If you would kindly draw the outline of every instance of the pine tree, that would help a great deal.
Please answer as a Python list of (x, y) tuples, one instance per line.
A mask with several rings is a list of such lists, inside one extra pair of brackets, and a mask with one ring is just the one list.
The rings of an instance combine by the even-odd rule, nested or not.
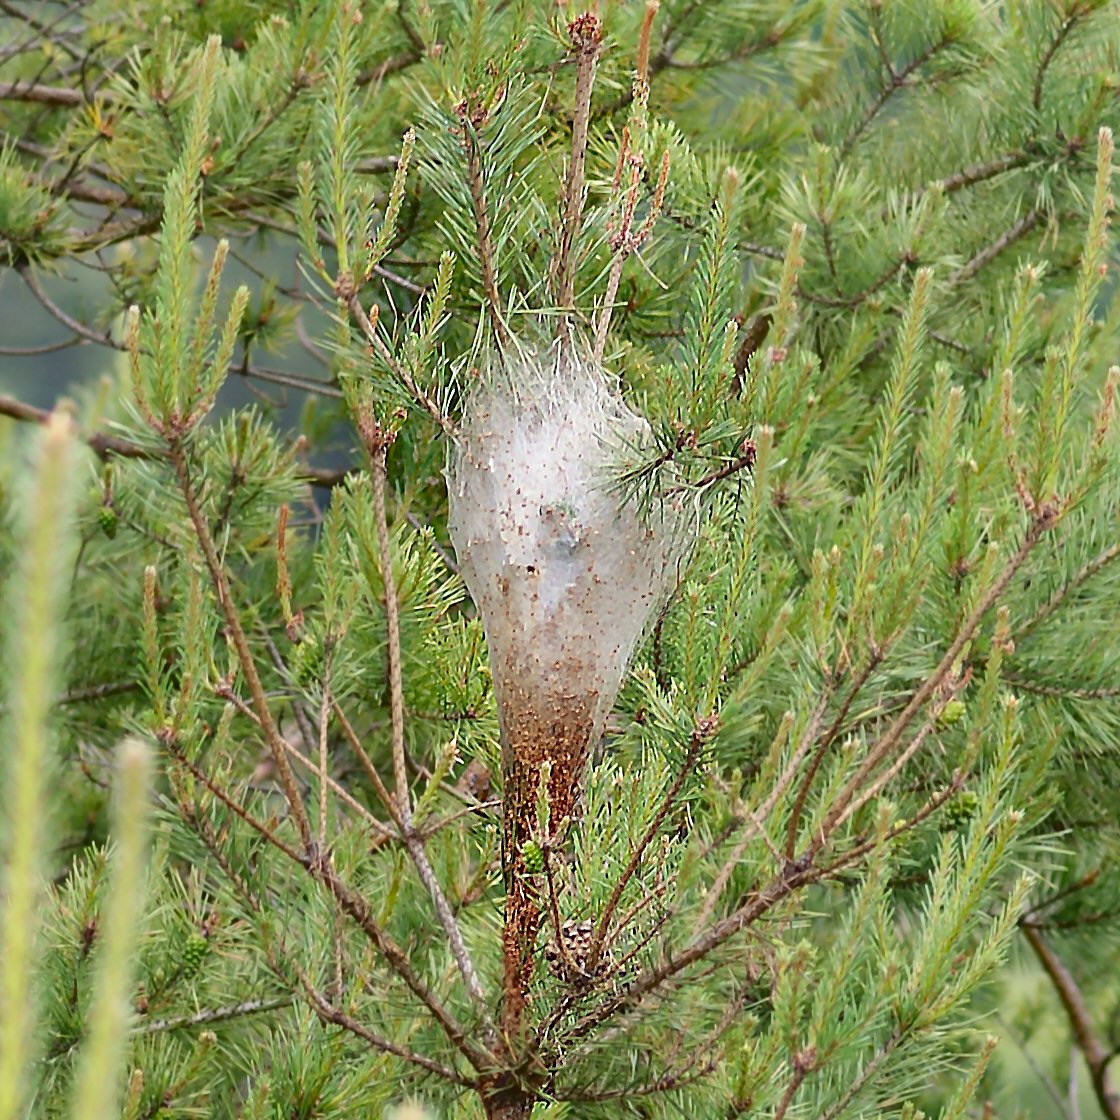
[[(1000, 1115), (1007, 1091), (990, 1034), (1014, 964), (1034, 960), (1048, 980), (1103, 1117), (1120, 1117), (1115, 1057), (1120, 769), (1118, 338), (1110, 217), (1120, 29), (1116, 0), (832, 0), (563, 4), (427, 0), (53, 5), (0, 4), (0, 257), (9, 296), (21, 290), (55, 323), (49, 361), (96, 345), (105, 375), (52, 412), (0, 395), (3, 516), (5, 702), (0, 1117), (354, 1117), (420, 1108), (442, 1117), (811, 1117)], [(5, 345), (5, 367), (17, 373), (37, 354)], [(77, 278), (85, 301), (71, 307), (55, 278)]]

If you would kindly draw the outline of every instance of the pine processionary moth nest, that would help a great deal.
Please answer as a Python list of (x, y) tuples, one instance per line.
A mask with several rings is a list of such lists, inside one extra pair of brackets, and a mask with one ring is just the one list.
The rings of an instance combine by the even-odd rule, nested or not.
[[(590, 747), (598, 740), (637, 642), (675, 584), (679, 562), (694, 536), (694, 518), (682, 502), (666, 500), (645, 512), (614, 485), (621, 467), (650, 446), (649, 423), (630, 410), (594, 365), (562, 359), (556, 349), (544, 355), (527, 355), (488, 379), (468, 400), (449, 468), (449, 529), (464, 579), (482, 616), (489, 645), (505, 752), (513, 751), (527, 761), (548, 761), (570, 772), (560, 788), (577, 784)], [(557, 816), (571, 811), (571, 804), (553, 804)]]

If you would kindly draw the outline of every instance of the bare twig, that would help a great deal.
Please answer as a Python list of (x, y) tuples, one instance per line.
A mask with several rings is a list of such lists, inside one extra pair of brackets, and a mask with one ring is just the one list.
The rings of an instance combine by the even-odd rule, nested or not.
[(1021, 921), (1020, 927), (1047, 974), (1057, 993), (1072, 1027), (1079, 1048), (1084, 1055), (1097, 1101), (1103, 1114), (1110, 1120), (1120, 1120), (1120, 1090), (1113, 1082), (1110, 1071), (1110, 1063), (1116, 1056), (1094, 1030), (1090, 1014), (1082, 993), (1072, 974), (1055, 952), (1038, 927), (1029, 921)]
[(941, 38), (928, 46), (902, 68), (897, 68), (887, 62), (890, 79), (870, 105), (856, 126), (840, 146), (840, 154), (842, 158), (848, 155), (859, 139), (894, 95), (901, 89), (910, 84), (910, 79), (916, 71), (949, 46), (949, 39)]
[(388, 640), (388, 663), (393, 757), (399, 826), (411, 857), (432, 898), (465, 985), (479, 1007), (486, 1007), (486, 994), (466, 946), (453, 911), (448, 903), (428, 858), (421, 838), (414, 826), (405, 755), (405, 725), (399, 606), (392, 566), (392, 555), (386, 508), (387, 454), (390, 441), (385, 438), (379, 446), (371, 447), (374, 511), (380, 555)]
[(474, 1087), (474, 1080), (461, 1074), (452, 1068), (427, 1057), (376, 1033), (333, 1004), (311, 982), (304, 971), (293, 961), (289, 960), (289, 964), (296, 973), (312, 1008), (320, 1019), (338, 1026), (366, 1041), (376, 1050), (393, 1055), (405, 1061), (427, 1070), (447, 1081), (467, 1087)]
[(251, 1015), (263, 1013), (289, 1006), (295, 1001), (290, 994), (267, 999), (254, 999), (223, 1007), (202, 1009), (194, 1013), (162, 1019), (141, 1021), (132, 1030), (133, 1035), (145, 1035), (187, 1029), (229, 1021)]
[(409, 954), (391, 938), (374, 918), (366, 900), (340, 880), (331, 867), (321, 863), (315, 870), (316, 876), (327, 885), (345, 911), (360, 927), (400, 978), (424, 1004), (449, 1039), (478, 1071), (497, 1066), (496, 1057), (473, 1042), (465, 1027), (460, 1023), (413, 968)]
[(503, 349), (508, 349), (511, 341), (502, 315), (502, 303), (497, 281), (496, 260), (491, 221), (486, 194), (484, 172), (477, 131), (486, 120), (486, 111), (472, 106), (465, 100), (456, 108), (462, 124), (459, 133), (466, 159), (468, 183), (473, 203), (483, 288), (494, 336)]
[(1071, 32), (1087, 12), (1079, 4), (1062, 22), (1057, 32), (1040, 59), (1035, 75), (1032, 96), (1032, 105), (1037, 112), (1041, 107), (1044, 82), (1048, 70), (1054, 58), (1064, 42)]
[(54, 302), (46, 293), (32, 269), (24, 263), (16, 269), (29, 289), (42, 306), (57, 320), (82, 339), (120, 351), (127, 350), (126, 345), (113, 339), (110, 335), (95, 331), (71, 316)]
[(322, 684), (323, 693), (320, 705), (318, 732), (319, 768), (319, 851), (325, 853), (327, 849), (327, 822), (329, 807), (329, 798), (330, 778), (328, 765), (329, 719), (331, 709), (329, 663)]
[(391, 716), (392, 746), (396, 798), (400, 817), (406, 831), (412, 827), (412, 810), (406, 763), (403, 686), (401, 659), (399, 605), (396, 590), (386, 508), (387, 458), (389, 443), (388, 438), (375, 448), (371, 448), (372, 482), (374, 512), (379, 548), (388, 640), (387, 661)]
[(253, 703), (305, 849), (309, 854), (313, 846), (313, 836), (307, 811), (292, 772), (283, 740), (270, 707), (230, 586), (224, 566), (211, 534), (208, 521), (199, 503), (186, 455), (177, 438), (168, 443), (168, 452), (213, 584), (237, 654), (238, 662), (249, 688)]
[[(153, 460), (167, 459), (167, 452), (160, 448), (142, 444), (103, 432), (96, 431), (84, 437), (86, 444), (102, 459), (113, 457)], [(0, 416), (7, 416), (18, 421), (45, 424), (50, 416), (49, 412), (5, 395), (0, 395)], [(300, 478), (314, 485), (333, 486), (339, 484), (354, 468), (327, 469), (303, 465), (296, 470)]]
[(642, 160), (639, 154), (626, 152), (624, 135), (624, 148), (620, 153), (619, 174), (615, 179), (621, 179), (625, 165), (630, 164), (629, 185), (623, 194), (622, 215), (610, 239), (614, 255), (608, 277), (608, 282), (595, 330), (594, 356), (597, 363), (603, 360), (612, 317), (624, 265), (629, 257), (638, 250), (652, 231), (653, 226), (662, 209), (668, 181), (670, 155), (667, 149), (664, 154), (658, 179), (645, 221), (636, 228), (634, 222), (642, 176)]
[(9, 100), (31, 102), (57, 106), (77, 106), (84, 103), (85, 97), (81, 90), (54, 87), (33, 83), (17, 81), (0, 83), (0, 100)]
[(363, 333), (371, 347), (411, 395), (447, 434), (454, 435), (455, 426), (438, 405), (417, 383), (410, 373), (394, 356), (378, 333), (376, 327), (380, 311), (375, 304), (368, 315), (364, 310), (356, 292), (352, 290), (340, 293), (345, 300), (353, 318)]
[(853, 682), (843, 703), (832, 723), (819, 742), (817, 749), (800, 785), (788, 826), (785, 851), (787, 858), (793, 859), (801, 819), (810, 789), (829, 748), (839, 734), (854, 701), (882, 659), (883, 651), (876, 646), (861, 671)]
[(1120, 686), (1084, 687), (1043, 683), (1031, 680), (1020, 673), (1005, 670), (1004, 677), (1008, 683), (1026, 692), (1055, 699), (1100, 700), (1112, 699), (1120, 696)]
[[(557, 287), (557, 301), (560, 308), (567, 311), (573, 307), (576, 265), (573, 256), (575, 243), (579, 235), (586, 198), (585, 172), (588, 132), (594, 76), (602, 41), (603, 30), (600, 18), (592, 13), (583, 13), (569, 24), (568, 31), (576, 58), (576, 81), (571, 154), (564, 194), (561, 233), (553, 266)], [(561, 319), (561, 328), (566, 345), (570, 346), (571, 323), (566, 316)]]
[[(703, 929), (709, 924), (724, 890), (751, 841), (764, 830), (762, 822), (766, 820), (794, 778), (817, 739), (829, 703), (833, 693), (831, 687), (823, 690), (819, 697), (796, 749), (779, 778), (771, 785), (765, 802), (756, 809), (748, 810), (749, 827), (721, 868), (709, 889), (697, 923), (698, 928)], [(723, 839), (728, 839), (733, 833), (732, 829)]]
[(948, 278), (949, 287), (954, 287), (972, 278), (1007, 249), (1044, 221), (1045, 213), (1037, 208), (1030, 211), (1020, 219), (1002, 235), (978, 253)]
[(294, 862), (306, 866), (306, 860), (298, 851), (278, 836), (272, 828), (257, 818), (196, 763), (188, 757), (173, 736), (164, 736), (163, 741), (178, 763), (190, 772), (209, 792), (258, 833), (270, 844)]

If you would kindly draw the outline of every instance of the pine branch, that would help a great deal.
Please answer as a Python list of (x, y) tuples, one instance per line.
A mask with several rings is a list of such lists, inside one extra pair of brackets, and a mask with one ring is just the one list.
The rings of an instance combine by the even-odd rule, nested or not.
[(393, 970), (426, 1007), (447, 1037), (478, 1072), (494, 1068), (499, 1064), (494, 1054), (474, 1044), (468, 1032), (414, 969), (409, 954), (386, 933), (372, 915), (368, 902), (339, 879), (331, 867), (321, 863), (315, 875), (323, 881), (348, 915), (356, 922)]
[(174, 734), (166, 734), (161, 737), (161, 741), (181, 767), (185, 769), (210, 793), (261, 836), (264, 840), (295, 863), (306, 866), (306, 858), (279, 836), (274, 829), (257, 817), (200, 766), (187, 755)]
[(1058, 508), (1048, 508), (1033, 516), (1018, 550), (1000, 574), (982, 596), (937, 666), (916, 691), (900, 714), (878, 741), (871, 746), (864, 760), (839, 795), (834, 798), (826, 815), (809, 848), (814, 854), (821, 849), (848, 813), (849, 806), (866, 784), (874, 770), (895, 751), (907, 729), (922, 709), (946, 683), (966, 645), (971, 641), (989, 610), (997, 603), (1020, 569), (1059, 516)]
[(303, 799), (294, 780), (284, 744), (270, 706), (233, 597), (226, 571), (210, 532), (208, 521), (200, 506), (185, 451), (174, 436), (168, 443), (168, 456), (172, 465), (224, 616), (229, 627), (241, 670), (249, 686), (255, 710), (283, 787), (306, 853), (310, 855), (314, 847), (311, 825)]
[(1005, 671), (1004, 675), (1008, 683), (1026, 692), (1051, 698), (1064, 699), (1073, 699), (1090, 701), (1112, 699), (1120, 696), (1120, 686), (1087, 687), (1039, 682), (1012, 671)]
[(509, 349), (510, 337), (502, 316), (502, 303), (497, 281), (496, 261), (481, 153), (477, 131), (485, 121), (486, 111), (463, 100), (456, 109), (461, 122), (459, 133), (466, 159), (467, 179), (474, 208), (475, 224), (485, 301), (494, 336), (504, 351)]
[(1032, 520), (1016, 553), (980, 600), (935, 670), (929, 675), (898, 718), (871, 749), (854, 776), (831, 802), (820, 829), (816, 829), (803, 856), (786, 862), (764, 887), (756, 891), (729, 915), (698, 933), (685, 949), (637, 977), (625, 994), (613, 997), (578, 1021), (569, 1032), (567, 1038), (581, 1038), (624, 1006), (634, 1004), (643, 996), (656, 991), (680, 972), (703, 959), (795, 893), (823, 878), (832, 871), (813, 862), (848, 811), (856, 797), (863, 792), (872, 773), (894, 750), (909, 724), (943, 683), (967, 642), (971, 640), (984, 618), (1060, 514), (1057, 508), (1047, 508)]
[(887, 649), (876, 645), (862, 668), (853, 681), (843, 702), (831, 725), (820, 739), (813, 757), (800, 785), (789, 820), (785, 849), (786, 859), (794, 859), (796, 843), (802, 817), (810, 790), (827, 752), (840, 733), (853, 703), (885, 656)]
[[(934, 186), (944, 194), (949, 195), (1028, 165), (1034, 157), (1027, 151), (1017, 151), (980, 163), (971, 165), (937, 181)], [(920, 197), (929, 188), (917, 192), (916, 197)]]
[[(879, 276), (864, 288), (851, 295), (841, 294), (835, 297), (809, 291), (799, 284), (797, 293), (804, 299), (827, 307), (851, 309), (857, 308), (882, 289), (905, 268), (918, 264), (918, 259), (908, 251), (902, 254), (898, 260), (888, 265)], [(837, 280), (837, 291), (841, 290)], [(835, 279), (835, 267), (832, 271)]]
[[(284, 745), (288, 753), (321, 783), (322, 789), (330, 789), (368, 825), (375, 835), (375, 839), (381, 842), (400, 839), (399, 833), (390, 828), (350, 794), (348, 790), (330, 775), (327, 769), (323, 766), (321, 756), (318, 764), (284, 737)], [(215, 689), (217, 695), (235, 706), (240, 713), (250, 720), (259, 728), (261, 724), (256, 712), (240, 698), (227, 682), (219, 682)], [(332, 703), (330, 689), (324, 688), (324, 701), (329, 710)], [(315, 736), (305, 733), (305, 742), (309, 744), (315, 741)], [(320, 834), (320, 849), (325, 850), (326, 845), (322, 843), (322, 834)]]
[(692, 733), (686, 753), (676, 777), (666, 792), (661, 804), (632, 853), (601, 914), (587, 953), (588, 963), (587, 971), (594, 976), (613, 919), (625, 889), (641, 865), (642, 859), (649, 846), (656, 838), (664, 822), (672, 810), (685, 783), (693, 773), (702, 751), (718, 729), (718, 718), (709, 717), (699, 721)]
[(427, 1057), (403, 1045), (395, 1043), (371, 1030), (328, 1000), (311, 982), (302, 968), (291, 960), (290, 965), (297, 974), (309, 1003), (320, 1019), (338, 1026), (369, 1043), (377, 1051), (389, 1054), (433, 1073), (448, 1082), (470, 1088), (476, 1087), (476, 1081), (461, 1074), (452, 1068)]
[(364, 310), (356, 292), (351, 285), (340, 292), (340, 297), (344, 299), (352, 317), (362, 331), (370, 346), (404, 387), (446, 434), (454, 435), (455, 427), (450, 418), (446, 416), (436, 401), (420, 387), (407, 369), (393, 355), (376, 329), (380, 311), (375, 303), (368, 314)]

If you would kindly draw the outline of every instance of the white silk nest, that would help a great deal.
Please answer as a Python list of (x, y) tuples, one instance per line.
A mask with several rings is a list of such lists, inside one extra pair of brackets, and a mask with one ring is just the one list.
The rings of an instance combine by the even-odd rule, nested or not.
[(679, 563), (695, 537), (696, 513), (680, 497), (663, 499), (644, 511), (616, 485), (621, 471), (651, 447), (651, 427), (627, 406), (599, 369), (587, 363), (561, 361), (556, 349), (543, 356), (530, 354), (490, 377), (470, 395), (449, 466), (449, 528), (461, 572), (485, 625), (505, 742), (525, 706), (547, 720), (576, 711), (589, 748), (598, 740), (638, 641), (676, 583)]

